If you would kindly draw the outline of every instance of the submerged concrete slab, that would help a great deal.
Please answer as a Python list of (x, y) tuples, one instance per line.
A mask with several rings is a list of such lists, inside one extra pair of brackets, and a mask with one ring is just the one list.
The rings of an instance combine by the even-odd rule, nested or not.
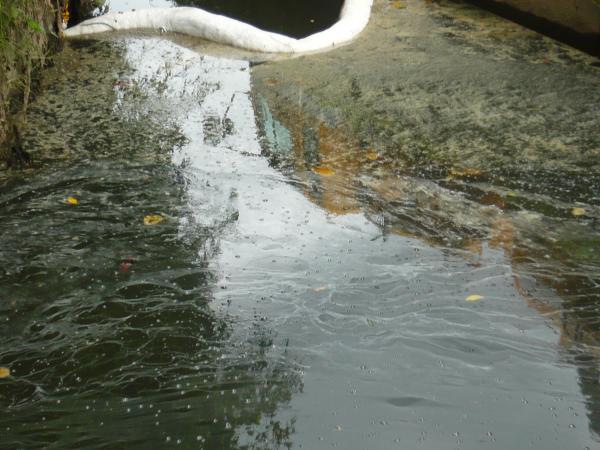
[[(382, 229), (382, 240), (387, 234), (414, 236), (437, 245), (463, 248), (467, 254), (480, 255), (498, 249), (512, 269), (528, 304), (547, 317), (555, 317), (562, 339), (598, 348), (597, 326), (588, 326), (583, 311), (597, 310), (600, 236), (600, 68), (596, 59), (539, 34), (462, 2), (396, 1), (375, 0), (370, 25), (354, 43), (329, 53), (255, 65), (253, 72), (255, 110), (260, 114), (264, 146), (273, 163), (292, 175), (310, 199), (335, 217), (363, 210)], [(561, 297), (554, 312), (550, 312), (547, 293), (529, 296), (530, 286), (547, 286)], [(590, 424), (597, 424), (600, 414), (595, 400), (589, 410)], [(597, 425), (589, 426), (596, 437)]]
[[(400, 2), (375, 0), (370, 24), (359, 39), (347, 46), (328, 53), (266, 63), (253, 68), (256, 108), (271, 116), (289, 132), (294, 146), (304, 146), (307, 154), (326, 140), (367, 155), (372, 151), (386, 157), (387, 164), (423, 172), (447, 171), (467, 168), (487, 172), (524, 171), (552, 171), (587, 174), (600, 171), (600, 71), (598, 60), (499, 17), (461, 2), (411, 0)], [(269, 142), (273, 153), (286, 151), (278, 142)]]

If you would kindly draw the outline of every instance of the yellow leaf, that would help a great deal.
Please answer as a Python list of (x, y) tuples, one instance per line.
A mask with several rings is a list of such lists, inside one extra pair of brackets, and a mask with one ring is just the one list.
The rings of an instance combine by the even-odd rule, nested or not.
[(484, 297), (480, 295), (474, 294), (473, 295), (469, 295), (465, 300), (468, 302), (476, 302), (484, 299)]
[(164, 217), (161, 215), (146, 215), (143, 220), (145, 225), (154, 225), (158, 224), (164, 220)]
[(478, 177), (482, 175), (482, 174), (481, 170), (474, 168), (464, 168), (462, 169), (452, 169), (450, 172), (450, 176), (458, 178), (473, 177)]
[(584, 208), (578, 207), (574, 207), (573, 209), (572, 207), (571, 213), (574, 217), (578, 217), (586, 215), (586, 211)]
[(406, 8), (406, 4), (405, 6), (404, 2), (398, 1), (394, 1), (392, 4), (393, 7), (397, 9), (401, 9)]
[(0, 367), (0, 379), (4, 378), (8, 378), (11, 374), (10, 369), (4, 367)]
[(372, 151), (367, 151), (365, 155), (368, 160), (373, 161), (377, 160), (379, 157), (378, 153), (376, 151), (370, 150)]
[(324, 285), (317, 287), (312, 290), (315, 292), (321, 292), (326, 290), (330, 287), (327, 285)]
[(78, 199), (74, 197), (70, 196), (68, 196), (66, 202), (72, 205), (77, 205), (78, 203)]
[(315, 173), (320, 174), (318, 175), (329, 176), (334, 175), (335, 173), (332, 169), (325, 167), (315, 167), (311, 170)]

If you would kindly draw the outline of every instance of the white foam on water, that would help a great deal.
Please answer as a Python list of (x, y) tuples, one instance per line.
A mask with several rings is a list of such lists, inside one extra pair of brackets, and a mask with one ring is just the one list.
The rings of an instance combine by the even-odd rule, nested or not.
[(65, 37), (73, 37), (90, 34), (121, 30), (148, 29), (182, 33), (249, 50), (270, 53), (309, 53), (327, 50), (350, 42), (366, 27), (370, 16), (372, 0), (345, 0), (338, 22), (326, 30), (301, 39), (296, 39), (281, 34), (265, 31), (241, 21), (224, 16), (211, 13), (201, 9), (188, 7), (147, 9), (109, 14), (82, 22), (76, 26), (65, 30)]

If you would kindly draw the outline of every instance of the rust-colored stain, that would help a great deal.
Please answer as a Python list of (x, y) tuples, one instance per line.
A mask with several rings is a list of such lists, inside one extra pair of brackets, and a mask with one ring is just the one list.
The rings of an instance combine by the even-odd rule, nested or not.
[[(354, 213), (365, 208), (355, 196), (358, 179), (365, 174), (370, 181), (368, 186), (384, 203), (397, 204), (414, 202), (420, 211), (438, 212), (444, 206), (434, 193), (418, 191), (418, 187), (407, 178), (395, 176), (373, 177), (374, 170), (391, 175), (397, 167), (396, 162), (385, 157), (373, 148), (364, 149), (342, 128), (330, 127), (318, 120), (312, 119), (297, 111), (291, 114), (289, 110), (277, 115), (291, 133), (293, 141), (294, 163), (296, 174), (304, 183), (304, 194), (309, 200), (330, 213), (340, 215)], [(513, 269), (513, 282), (516, 289), (529, 306), (551, 321), (560, 333), (560, 344), (567, 347), (576, 343), (585, 343), (596, 349), (592, 353), (600, 355), (600, 334), (596, 331), (581, 326), (575, 315), (567, 315), (561, 305), (554, 305), (532, 295), (528, 289), (524, 288), (521, 276), (517, 273), (520, 261), (535, 258), (530, 251), (519, 245), (518, 232), (510, 216), (503, 213), (506, 208), (506, 196), (487, 191), (479, 200), (479, 204), (499, 208), (487, 220), (489, 234), (482, 238), (465, 239), (462, 243), (462, 249), (472, 256), (474, 266), (479, 266), (478, 260), (484, 255), (484, 246), (501, 251)], [(381, 226), (384, 232), (418, 239), (435, 246), (440, 244), (436, 237), (410, 230), (402, 223), (392, 223)], [(447, 177), (469, 181), (479, 180), (485, 175), (480, 169), (468, 168), (453, 168)], [(312, 134), (312, 141), (307, 138), (307, 128)], [(580, 211), (574, 209), (573, 216), (581, 216)], [(560, 293), (560, 287), (552, 282), (553, 287)], [(307, 156), (315, 158), (312, 162)]]
[(274, 78), (269, 78), (265, 80), (265, 84), (268, 86), (273, 86), (279, 84), (280, 82), (278, 79)]
[(317, 167), (312, 168), (312, 171), (317, 174), (325, 176), (331, 176), (335, 174), (335, 171), (331, 169), (326, 167), (319, 166)]
[[(364, 166), (360, 150), (357, 143), (348, 138), (348, 133), (340, 128), (333, 128), (321, 123), (311, 120), (301, 113), (283, 114), (285, 123), (293, 138), (294, 165), (297, 176), (305, 182), (304, 194), (312, 202), (331, 213), (337, 215), (342, 215), (356, 212), (360, 210), (360, 206), (355, 196), (356, 191), (353, 187)], [(316, 149), (309, 148), (311, 144), (306, 137), (307, 128), (311, 131), (317, 143)], [(313, 174), (319, 175), (316, 179)]]

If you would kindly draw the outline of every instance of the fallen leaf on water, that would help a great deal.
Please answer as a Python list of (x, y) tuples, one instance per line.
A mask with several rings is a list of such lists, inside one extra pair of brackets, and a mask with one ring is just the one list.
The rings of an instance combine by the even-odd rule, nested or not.
[(72, 205), (78, 205), (78, 203), (79, 203), (77, 198), (70, 196), (68, 196), (66, 202)]
[(376, 326), (376, 322), (368, 318), (366, 319), (367, 321), (367, 325), (371, 327), (372, 327)]
[(484, 205), (495, 206), (501, 209), (505, 209), (506, 205), (504, 197), (492, 191), (488, 191), (483, 194), (480, 198), (479, 202)]
[(148, 215), (144, 217), (143, 221), (145, 225), (155, 225), (163, 221), (164, 217), (161, 215)]
[(336, 173), (333, 170), (326, 167), (315, 167), (311, 170), (315, 173), (325, 176), (330, 176)]
[(574, 207), (571, 211), (572, 216), (577, 217), (583, 216), (586, 214), (586, 210), (584, 208), (578, 207)]
[(129, 272), (130, 269), (134, 262), (134, 259), (132, 258), (126, 258), (121, 262), (119, 266), (119, 270), (120, 272), (125, 273)]
[(406, 8), (406, 4), (405, 6), (404, 2), (398, 1), (394, 1), (392, 4), (393, 7), (397, 9), (401, 9)]
[(469, 295), (465, 300), (468, 302), (475, 302), (484, 299), (484, 297), (480, 295), (474, 294), (473, 295)]
[(327, 290), (329, 286), (327, 285), (323, 285), (318, 287), (317, 287), (313, 289), (315, 293), (316, 292), (321, 292)]
[(365, 155), (368, 160), (373, 161), (377, 160), (379, 157), (378, 153), (375, 151), (367, 151)]
[(452, 169), (450, 172), (450, 176), (453, 177), (459, 178), (474, 177), (478, 177), (482, 175), (482, 174), (481, 170), (474, 168), (465, 168), (461, 169)]
[(10, 369), (4, 367), (0, 367), (0, 379), (4, 378), (8, 378), (11, 374)]

